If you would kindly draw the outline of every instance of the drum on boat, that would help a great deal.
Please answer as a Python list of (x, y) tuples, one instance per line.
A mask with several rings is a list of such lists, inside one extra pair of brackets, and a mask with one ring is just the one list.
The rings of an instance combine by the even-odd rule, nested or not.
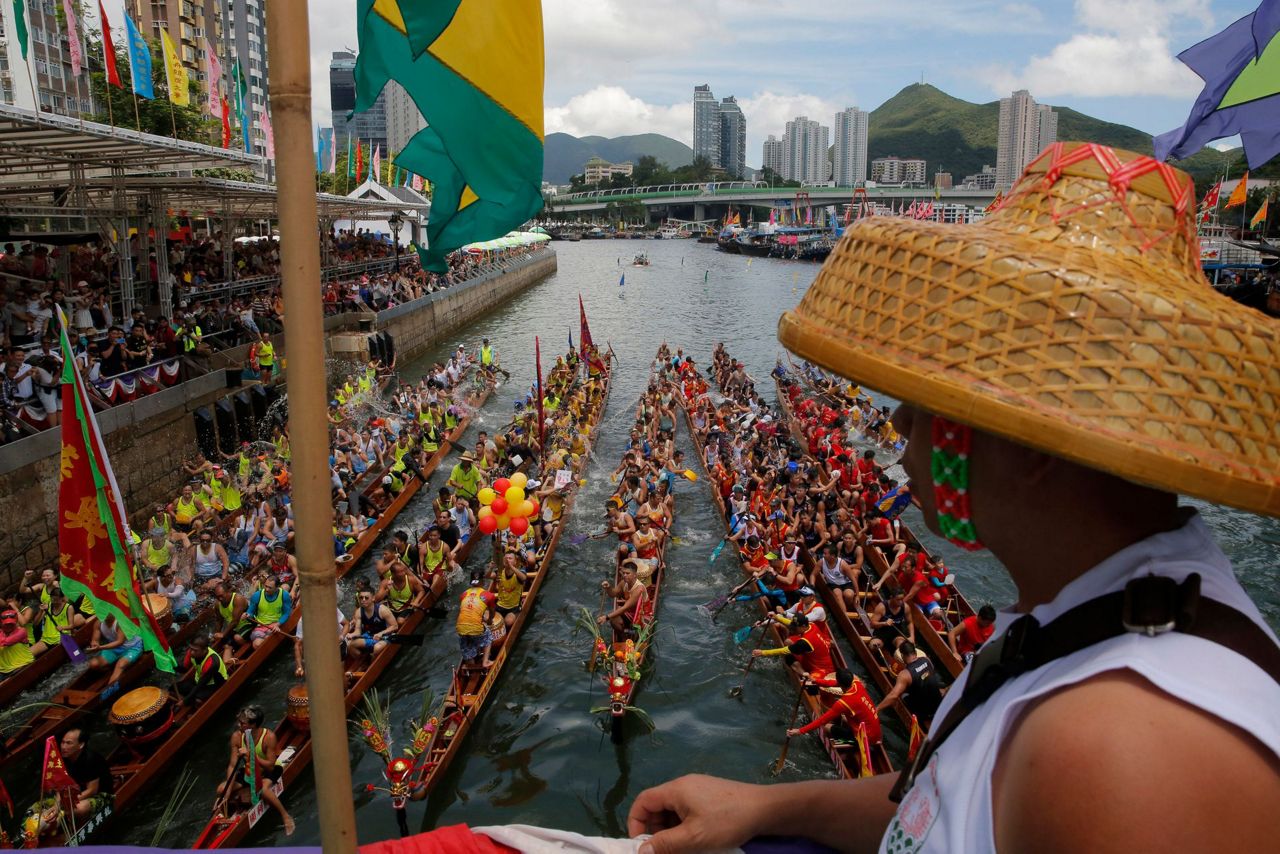
[(167, 634), (172, 626), (172, 610), (171, 603), (168, 597), (162, 594), (145, 594), (143, 603), (147, 610), (154, 618), (156, 625)]
[(109, 717), (110, 722), (117, 730), (122, 740), (131, 745), (144, 744), (164, 736), (173, 726), (173, 705), (169, 694), (157, 686), (144, 686), (132, 690), (121, 697), (112, 705)]
[(306, 685), (295, 685), (289, 689), (286, 701), (286, 716), (294, 726), (303, 731), (309, 731), (310, 727), (309, 710), (309, 701)]

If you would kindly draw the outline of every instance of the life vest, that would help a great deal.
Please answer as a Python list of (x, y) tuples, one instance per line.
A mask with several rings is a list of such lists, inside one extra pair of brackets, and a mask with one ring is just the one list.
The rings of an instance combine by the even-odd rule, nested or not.
[(432, 575), (442, 571), (444, 562), (444, 546), (442, 542), (440, 547), (434, 551), (429, 546), (425, 546), (425, 557), (423, 560), (423, 569), (425, 574)]
[(261, 624), (279, 623), (283, 613), (285, 592), (278, 588), (276, 599), (269, 599), (264, 589), (259, 593), (256, 614), (257, 621)]
[(262, 368), (271, 368), (274, 364), (274, 345), (269, 341), (259, 342), (257, 353), (259, 363)]
[(518, 573), (512, 572), (508, 578), (505, 569), (498, 574), (496, 582), (497, 592), (497, 604), (499, 608), (512, 609), (519, 605), (523, 591), (523, 585), (520, 580)]
[(183, 348), (184, 352), (190, 352), (194, 350), (202, 336), (201, 328), (196, 324), (186, 333), (182, 336)]
[(211, 658), (216, 661), (216, 671), (223, 681), (226, 681), (228, 674), (225, 663), (220, 655), (214, 649), (208, 648), (205, 656), (195, 668), (195, 682), (197, 685), (202, 683), (207, 676), (205, 672), (205, 666)]
[(237, 474), (239, 478), (247, 479), (251, 473), (252, 467), (252, 462), (249, 456), (241, 452), (238, 456), (238, 463)]
[(486, 367), (492, 366), (493, 356), (492, 348), (487, 345), (481, 346), (481, 364)]
[(224, 624), (228, 626), (230, 631), (234, 633), (239, 632), (252, 624), (246, 615), (242, 615), (240, 620), (235, 626), (231, 626), (231, 619), (234, 612), (235, 600), (234, 594), (231, 601), (224, 605), (220, 602), (216, 602), (216, 609)]
[(178, 522), (182, 524), (189, 524), (193, 521), (197, 514), (198, 510), (194, 496), (191, 499), (187, 500), (180, 496), (176, 503), (176, 510), (175, 515)]
[(404, 609), (408, 605), (411, 600), (413, 595), (412, 588), (407, 574), (402, 588), (396, 588), (393, 579), (388, 586), (388, 605), (394, 611), (399, 611)]
[(456, 631), (458, 635), (473, 637), (482, 635), (485, 628), (484, 615), (488, 608), (485, 598), (486, 592), (484, 588), (478, 587), (471, 587), (465, 591), (461, 598), (460, 610), (456, 623)]
[(233, 482), (229, 482), (221, 486), (221, 495), (223, 510), (227, 512), (231, 512), (241, 509), (242, 505), (242, 499), (238, 486)]
[(6, 674), (18, 670), (34, 661), (34, 656), (29, 645), (25, 643), (17, 643), (12, 645), (0, 648), (0, 673)]
[(154, 547), (151, 539), (145, 540), (144, 553), (144, 558), (148, 567), (155, 571), (169, 564), (172, 558), (169, 541), (165, 539), (159, 548)]

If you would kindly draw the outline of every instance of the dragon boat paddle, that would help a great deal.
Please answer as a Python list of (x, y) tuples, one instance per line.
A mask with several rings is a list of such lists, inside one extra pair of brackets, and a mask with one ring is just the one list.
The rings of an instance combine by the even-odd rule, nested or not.
[(790, 731), (794, 728), (799, 712), (806, 686), (802, 680), (800, 688), (797, 694), (787, 731), (779, 757), (773, 765), (771, 772), (772, 776), (776, 776), (780, 773), (784, 766), (791, 738)]
[(754, 651), (759, 649), (763, 645), (767, 632), (762, 630), (760, 637), (750, 659), (743, 672), (743, 680), (741, 684), (731, 687), (729, 694), (730, 697), (741, 697), (744, 689), (746, 676), (751, 672), (755, 662), (760, 656), (754, 655)]
[(754, 579), (750, 577), (727, 593), (696, 607), (707, 612), (712, 616), (713, 621), (720, 611), (730, 603), (735, 595)]

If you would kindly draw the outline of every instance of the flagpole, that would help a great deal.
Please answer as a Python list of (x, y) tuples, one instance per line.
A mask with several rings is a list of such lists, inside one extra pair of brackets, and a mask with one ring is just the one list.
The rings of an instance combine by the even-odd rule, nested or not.
[[(285, 341), (289, 364), (289, 431), (293, 448), (291, 465), (296, 550), (303, 601), (317, 628), (328, 625), (337, 609), (332, 542), (333, 508), (330, 502), (328, 459), (329, 446), (322, 305), (314, 284), (321, 279), (316, 180), (310, 143), (311, 103), (309, 15), (307, 0), (272, 0), (266, 7), (270, 63), (269, 78), (279, 130), (276, 157), (278, 211), (281, 235), (281, 276), (286, 306)], [(355, 854), (357, 847), (344, 696), (344, 678), (338, 647), (326, 630), (311, 630), (304, 642), (321, 844), (326, 854)]]
[(136, 90), (132, 90), (132, 79), (131, 81), (131, 89), (133, 101), (133, 105), (135, 114), (136, 130), (140, 133), (142, 132), (137, 94)]

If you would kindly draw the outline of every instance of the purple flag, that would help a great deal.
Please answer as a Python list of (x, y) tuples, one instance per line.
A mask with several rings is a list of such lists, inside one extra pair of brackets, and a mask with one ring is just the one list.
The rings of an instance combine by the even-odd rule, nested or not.
[(1256, 169), (1280, 153), (1280, 77), (1267, 71), (1280, 61), (1280, 0), (1263, 0), (1257, 10), (1235, 22), (1222, 32), (1193, 46), (1177, 57), (1206, 81), (1204, 87), (1183, 127), (1154, 138), (1155, 157), (1160, 160), (1191, 156), (1212, 140), (1240, 134), (1250, 167)]

